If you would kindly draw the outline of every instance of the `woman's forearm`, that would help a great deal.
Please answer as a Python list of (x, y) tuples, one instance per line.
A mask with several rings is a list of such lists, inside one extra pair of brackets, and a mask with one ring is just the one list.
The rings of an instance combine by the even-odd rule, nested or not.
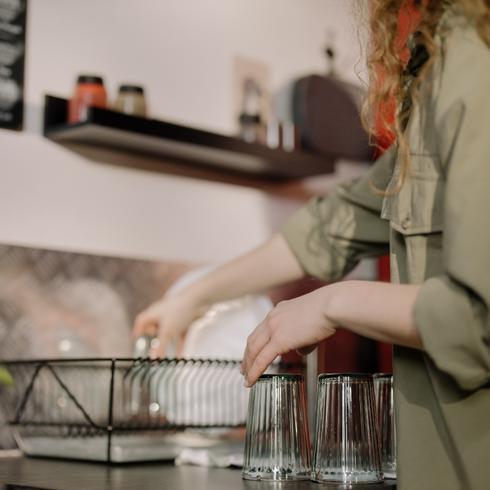
[(133, 328), (133, 336), (137, 337), (144, 334), (158, 335), (158, 342), (150, 353), (153, 356), (163, 356), (171, 340), (185, 333), (191, 323), (202, 314), (214, 303), (231, 299), (248, 294), (257, 293), (275, 286), (298, 279), (304, 276), (304, 272), (288, 245), (282, 236), (276, 235), (260, 247), (230, 262), (215, 269), (205, 276), (181, 290), (173, 296), (165, 296), (151, 305), (137, 316)]
[(247, 294), (260, 292), (282, 284), (302, 278), (305, 274), (298, 261), (281, 235), (275, 235), (265, 243), (254, 250), (216, 269), (199, 281), (189, 286), (186, 293), (196, 299), (199, 304), (206, 306), (216, 302), (235, 298)]
[(381, 341), (421, 349), (423, 348), (420, 336), (414, 321), (413, 309), (420, 286), (416, 285), (404, 285), (379, 282), (357, 281), (344, 281), (325, 287), (325, 315), (329, 322), (340, 326), (360, 335)]

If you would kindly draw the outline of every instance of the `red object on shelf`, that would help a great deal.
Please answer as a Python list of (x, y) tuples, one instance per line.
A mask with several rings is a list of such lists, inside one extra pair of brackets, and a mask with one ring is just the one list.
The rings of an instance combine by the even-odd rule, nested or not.
[(101, 77), (88, 75), (80, 75), (77, 80), (77, 84), (73, 95), (69, 102), (68, 115), (68, 123), (75, 123), (83, 121), (87, 118), (87, 109), (90, 107), (96, 107), (103, 108), (107, 107), (107, 94)]

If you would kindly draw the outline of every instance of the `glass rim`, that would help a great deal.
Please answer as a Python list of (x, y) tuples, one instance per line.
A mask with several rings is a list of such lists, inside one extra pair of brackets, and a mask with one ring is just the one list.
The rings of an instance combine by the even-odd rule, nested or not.
[(365, 378), (372, 379), (373, 375), (374, 374), (366, 373), (323, 373), (317, 376), (319, 381), (324, 379), (341, 377), (360, 378)]
[(382, 373), (375, 373), (374, 372), (373, 377), (378, 378), (392, 378), (393, 376), (393, 374), (391, 373), (386, 373), (380, 372)]
[(257, 382), (258, 381), (270, 379), (276, 379), (297, 380), (303, 380), (304, 376), (301, 374), (279, 373), (265, 373), (267, 374), (263, 374), (258, 378)]

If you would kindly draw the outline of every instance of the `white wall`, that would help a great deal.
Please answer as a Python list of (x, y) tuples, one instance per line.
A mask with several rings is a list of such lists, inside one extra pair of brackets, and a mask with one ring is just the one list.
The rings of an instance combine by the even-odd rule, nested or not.
[(339, 54), (339, 69), (346, 78), (357, 81), (354, 66), (359, 59), (358, 41), (352, 14), (352, 0), (71, 0), (30, 1), (27, 101), (30, 105), (39, 105), (43, 93), (47, 91), (63, 94), (70, 94), (77, 73), (88, 71), (104, 74), (112, 95), (121, 81), (139, 81), (147, 87), (153, 115), (225, 132), (233, 131), (234, 125), (232, 110), (232, 65), (235, 54), (261, 60), (270, 66), (271, 90), (276, 90), (299, 74), (325, 71), (326, 63), (323, 51), (328, 31), (334, 32)]
[[(274, 200), (253, 189), (137, 171), (90, 162), (36, 136), (16, 134), (1, 138), (2, 153), (9, 155), (8, 159), (2, 158), (0, 186), (0, 242), (40, 246), (50, 248), (121, 256), (202, 262), (224, 260), (250, 248), (264, 240), (294, 208), (296, 203), (288, 201)], [(271, 215), (276, 217), (275, 224), (270, 222)]]
[(321, 72), (325, 65), (322, 49), (328, 27), (335, 30), (340, 51), (339, 65), (346, 78), (355, 79), (353, 66), (359, 57), (357, 40), (351, 20), (349, 0), (89, 0), (81, 2), (62, 0), (30, 1), (26, 71), (26, 131), (18, 134), (0, 130), (0, 242), (118, 255), (201, 262), (223, 260), (242, 252), (266, 239), (299, 203), (269, 196), (257, 190), (96, 164), (40, 137), (40, 114), (43, 93), (70, 94), (76, 73), (87, 71), (103, 73), (112, 94), (120, 81), (143, 83), (147, 89), (152, 113), (158, 117), (225, 132), (233, 131), (232, 102), (232, 61), (236, 54), (258, 59), (270, 65), (271, 87), (278, 90), (296, 76), (311, 72)]

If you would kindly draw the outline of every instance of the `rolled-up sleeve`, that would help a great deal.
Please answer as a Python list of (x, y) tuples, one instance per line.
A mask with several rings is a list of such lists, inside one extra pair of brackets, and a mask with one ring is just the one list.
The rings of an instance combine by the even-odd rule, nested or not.
[(391, 148), (376, 161), (364, 177), (339, 186), (328, 196), (315, 198), (298, 210), (282, 228), (281, 233), (307, 274), (329, 281), (339, 279), (353, 269), (362, 258), (378, 256), (389, 252), (389, 223), (380, 217), (383, 196), (374, 189), (385, 190), (393, 172), (395, 149)]
[(456, 59), (447, 59), (447, 79), (453, 82), (447, 86), (446, 92), (454, 91), (454, 96), (443, 94), (441, 100), (454, 100), (452, 107), (462, 106), (462, 114), (458, 126), (453, 128), (455, 135), (450, 137), (442, 131), (440, 137), (441, 153), (448, 156), (444, 213), (443, 256), (444, 275), (427, 280), (421, 287), (414, 309), (415, 322), (420, 332), (425, 350), (440, 370), (450, 375), (463, 390), (474, 390), (490, 382), (490, 99), (488, 92), (490, 85), (490, 51), (476, 36), (460, 39), (460, 48), (454, 50)]

